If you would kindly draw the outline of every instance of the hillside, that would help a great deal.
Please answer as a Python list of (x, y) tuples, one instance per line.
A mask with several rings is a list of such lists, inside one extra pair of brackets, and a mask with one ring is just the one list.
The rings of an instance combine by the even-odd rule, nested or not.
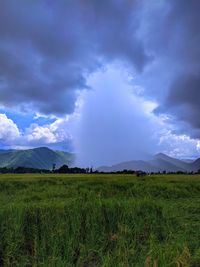
[(43, 169), (51, 169), (53, 164), (55, 163), (57, 168), (65, 164), (71, 165), (73, 163), (74, 159), (74, 154), (66, 152), (60, 151), (55, 151), (50, 149), (46, 147), (41, 147), (37, 148), (24, 150), (1, 150), (0, 153), (0, 167), (11, 167), (15, 168), (20, 166), (25, 167)]
[(194, 171), (198, 171), (200, 168), (200, 158), (195, 161), (188, 162), (171, 157), (168, 156), (162, 153), (160, 153), (153, 156), (151, 160), (146, 161), (142, 160), (134, 160), (120, 163), (110, 166), (103, 166), (98, 168), (98, 171), (110, 172), (113, 171), (121, 171), (125, 169), (130, 170), (141, 170), (147, 172), (164, 172), (162, 171), (173, 172), (181, 171), (185, 172)]

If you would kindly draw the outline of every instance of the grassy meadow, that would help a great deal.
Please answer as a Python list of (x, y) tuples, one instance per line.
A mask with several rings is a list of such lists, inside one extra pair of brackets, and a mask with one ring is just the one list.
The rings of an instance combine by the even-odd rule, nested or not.
[(87, 267), (101, 266), (106, 267), (184, 267), (188, 266), (195, 267), (200, 267), (200, 175), (153, 175), (140, 178), (133, 175), (87, 174), (76, 175), (46, 174), (29, 174), (19, 175), (7, 174), (0, 176), (0, 266), (23, 267), (27, 266), (70, 267), (74, 266)]

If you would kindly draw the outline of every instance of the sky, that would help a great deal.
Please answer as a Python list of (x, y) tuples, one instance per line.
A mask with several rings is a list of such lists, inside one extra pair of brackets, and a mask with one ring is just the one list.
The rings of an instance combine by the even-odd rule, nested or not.
[(160, 152), (179, 158), (200, 158), (200, 31), (199, 0), (111, 0), (107, 1), (91, 0), (46, 0), (42, 1), (12, 0), (0, 0), (0, 149), (24, 149), (43, 146), (76, 153), (76, 164), (83, 166), (91, 166), (107, 165), (134, 159), (144, 159)]

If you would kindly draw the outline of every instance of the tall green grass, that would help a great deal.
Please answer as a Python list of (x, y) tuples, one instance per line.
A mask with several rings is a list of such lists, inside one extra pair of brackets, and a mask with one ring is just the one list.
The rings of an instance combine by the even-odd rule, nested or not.
[(91, 267), (95, 266), (116, 267), (141, 266), (150, 267), (185, 266), (200, 267), (200, 176), (160, 176), (150, 176), (143, 178), (137, 178), (131, 175), (0, 175), (0, 266), (43, 266), (68, 267), (72, 266)]

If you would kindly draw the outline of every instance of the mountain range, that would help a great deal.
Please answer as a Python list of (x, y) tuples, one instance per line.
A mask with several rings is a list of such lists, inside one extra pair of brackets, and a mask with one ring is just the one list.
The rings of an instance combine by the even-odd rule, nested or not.
[(14, 168), (19, 167), (35, 168), (40, 169), (52, 169), (53, 164), (56, 164), (56, 168), (57, 168), (65, 164), (71, 166), (73, 163), (75, 156), (73, 153), (63, 152), (65, 151), (58, 151), (52, 150), (46, 147), (41, 147), (37, 148), (24, 150), (0, 150), (0, 167)]
[(120, 163), (110, 166), (103, 166), (98, 168), (97, 170), (99, 171), (110, 172), (121, 171), (125, 169), (128, 170), (135, 170), (135, 171), (139, 170), (147, 172), (164, 172), (162, 171), (171, 172), (179, 172), (177, 171), (189, 172), (193, 171), (195, 172), (199, 170), (200, 168), (200, 158), (196, 160), (192, 161), (193, 160), (180, 160), (166, 155), (162, 153), (161, 153), (154, 155), (151, 159), (144, 161), (146, 160), (136, 160), (128, 161)]
[[(19, 167), (23, 167), (41, 169), (52, 169), (53, 164), (56, 164), (56, 169), (65, 164), (69, 166), (73, 165), (75, 158), (75, 154), (67, 152), (62, 151), (52, 150), (46, 147), (41, 147), (37, 148), (24, 150), (14, 150), (10, 149), (8, 150), (4, 150), (0, 149), (0, 167), (15, 168)], [(176, 172), (180, 171), (187, 172), (196, 171), (200, 170), (200, 158), (195, 160), (182, 160), (171, 157), (166, 155), (160, 152), (148, 160), (134, 160), (123, 162), (110, 166), (104, 166), (97, 168), (98, 171), (109, 172), (121, 171), (125, 170), (139, 170), (147, 172), (164, 172), (162, 171), (171, 172)]]

